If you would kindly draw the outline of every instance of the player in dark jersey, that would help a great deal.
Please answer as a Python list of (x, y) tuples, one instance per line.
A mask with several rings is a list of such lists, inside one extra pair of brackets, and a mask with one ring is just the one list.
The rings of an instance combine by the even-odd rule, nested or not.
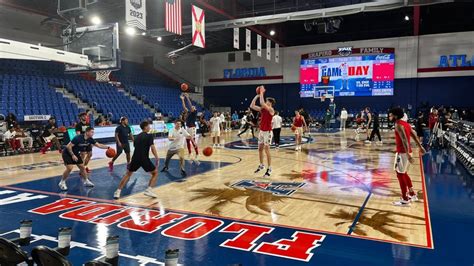
[[(264, 86), (260, 86), (259, 89), (260, 94), (254, 97), (251, 103), (250, 108), (258, 112), (260, 112), (261, 118), (259, 129), (258, 143), (259, 157), (260, 163), (255, 173), (257, 173), (265, 168), (263, 162), (264, 150), (267, 158), (268, 167), (263, 177), (270, 177), (272, 170), (271, 165), (271, 161), (270, 146), (273, 134), (272, 129), (272, 119), (275, 112), (273, 108), (276, 102), (274, 98), (269, 97), (265, 99), (264, 96), (265, 90)], [(261, 106), (255, 105), (258, 98)]]
[(113, 159), (108, 163), (109, 167), (109, 171), (113, 171), (113, 165), (116, 160), (121, 154), (124, 151), (126, 155), (127, 165), (130, 164), (130, 158), (131, 160), (130, 151), (130, 147), (129, 140), (134, 141), (133, 135), (131, 129), (128, 124), (128, 118), (126, 117), (121, 117), (120, 120), (120, 125), (116, 127), (115, 134), (117, 152)]
[(91, 146), (95, 146), (102, 149), (107, 149), (110, 147), (97, 142), (93, 139), (94, 129), (90, 127), (87, 127), (84, 134), (78, 135), (71, 140), (63, 151), (62, 154), (62, 158), (66, 167), (61, 180), (59, 184), (60, 189), (64, 191), (68, 189), (66, 183), (68, 177), (73, 169), (74, 165), (78, 167), (80, 171), (80, 175), (84, 178), (84, 185), (88, 187), (93, 187), (94, 185), (90, 180), (87, 173), (86, 173), (82, 158), (81, 159), (80, 153), (86, 151)]
[(423, 155), (426, 151), (422, 146), (416, 133), (408, 122), (402, 120), (404, 113), (401, 108), (395, 108), (389, 111), (389, 119), (395, 123), (395, 133), (396, 153), (394, 166), (401, 190), (401, 200), (393, 202), (393, 205), (398, 206), (409, 206), (412, 201), (419, 201), (413, 187), (411, 179), (408, 174), (408, 169), (410, 164), (414, 163), (414, 159), (412, 155), (410, 140), (412, 138), (414, 139), (420, 151), (420, 155)]
[[(197, 145), (195, 137), (196, 137), (196, 129), (197, 111), (196, 107), (192, 105), (192, 103), (187, 93), (183, 93), (180, 97), (182, 102), (182, 104), (185, 114), (185, 122), (186, 130), (192, 138), (186, 139), (186, 141), (188, 152), (188, 159), (191, 159), (192, 150), (191, 149), (191, 144), (194, 148), (195, 152), (195, 158), (191, 161), (199, 165), (198, 157), (199, 153), (198, 145)], [(188, 109), (186, 105), (186, 101), (190, 108)]]
[[(134, 147), (135, 149), (130, 163), (128, 169), (126, 173), (123, 177), (121, 181), (117, 190), (115, 191), (114, 196), (115, 199), (120, 199), (121, 191), (125, 186), (134, 172), (136, 172), (139, 168), (143, 168), (147, 172), (151, 174), (151, 179), (150, 179), (148, 188), (145, 190), (144, 194), (149, 197), (156, 198), (158, 197), (152, 190), (155, 185), (157, 180), (158, 174), (157, 168), (159, 164), (159, 159), (158, 154), (156, 148), (154, 144), (154, 140), (153, 135), (149, 134), (151, 127), (149, 122), (144, 121), (140, 125), (142, 132), (138, 135), (136, 137), (134, 141)], [(155, 164), (150, 160), (149, 156), (150, 148), (155, 158)]]
[[(84, 134), (86, 129), (91, 126), (87, 122), (87, 117), (88, 117), (87, 113), (84, 112), (79, 114), (79, 121), (76, 125), (75, 129), (76, 133), (76, 136), (80, 134)], [(88, 169), (88, 164), (92, 156), (92, 146), (89, 147), (89, 148), (81, 153), (81, 156), (87, 173), (91, 172), (89, 168)]]

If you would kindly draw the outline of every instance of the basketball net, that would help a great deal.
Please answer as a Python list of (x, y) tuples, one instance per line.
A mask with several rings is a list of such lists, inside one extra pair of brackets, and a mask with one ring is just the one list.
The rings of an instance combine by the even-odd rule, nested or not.
[(110, 76), (111, 71), (109, 70), (101, 70), (96, 72), (96, 81), (101, 82), (109, 82), (110, 80), (109, 76)]

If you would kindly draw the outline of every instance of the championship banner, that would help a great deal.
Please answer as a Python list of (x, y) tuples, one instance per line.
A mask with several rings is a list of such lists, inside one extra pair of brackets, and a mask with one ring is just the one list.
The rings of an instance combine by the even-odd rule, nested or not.
[(136, 27), (142, 30), (146, 30), (146, 0), (126, 0), (126, 25), (134, 27)]
[(240, 49), (239, 42), (240, 44), (239, 36), (240, 38), (240, 32), (239, 28), (234, 28), (234, 36), (233, 47), (236, 49)]
[(267, 39), (266, 42), (266, 56), (267, 60), (271, 60), (271, 41)]
[(192, 8), (192, 30), (193, 34), (192, 39), (192, 43), (193, 45), (198, 47), (205, 48), (205, 14), (203, 10), (193, 5)]
[(276, 43), (275, 46), (275, 62), (278, 63), (279, 63), (279, 44)]
[(258, 34), (257, 35), (257, 54), (260, 58), (262, 55), (262, 36)]
[(251, 31), (248, 29), (246, 29), (246, 51), (247, 53), (251, 53)]

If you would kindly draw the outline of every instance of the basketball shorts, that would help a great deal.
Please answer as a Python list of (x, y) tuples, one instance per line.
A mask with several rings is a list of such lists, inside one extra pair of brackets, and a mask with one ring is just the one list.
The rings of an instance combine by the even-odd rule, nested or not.
[(196, 127), (189, 127), (185, 130), (189, 133), (187, 134), (190, 134), (192, 139), (194, 139), (196, 135)]
[(142, 158), (137, 159), (133, 157), (128, 167), (128, 170), (131, 172), (135, 172), (139, 169), (141, 168), (146, 172), (151, 172), (155, 170), (156, 168), (155, 166), (149, 158), (144, 159), (146, 158), (140, 159)]
[(220, 130), (216, 131), (211, 131), (211, 137), (220, 137)]
[(260, 130), (259, 132), (258, 139), (258, 143), (259, 145), (262, 144), (266, 146), (270, 146), (273, 135), (273, 132), (271, 131), (264, 131)]
[(43, 139), (44, 139), (46, 143), (52, 142), (52, 141), (56, 136), (53, 134), (51, 134), (51, 135), (47, 137), (43, 137)]
[(66, 149), (62, 154), (62, 158), (65, 165), (78, 165), (83, 164), (83, 160), (82, 160), (81, 156), (75, 156), (79, 159), (76, 161), (74, 161), (72, 157)]
[(410, 164), (407, 153), (396, 153), (395, 159), (394, 162), (394, 169), (397, 173), (401, 173), (402, 174), (407, 173)]
[(121, 148), (118, 144), (116, 145), (117, 149), (117, 154), (121, 154), (123, 152), (128, 153), (126, 154), (130, 153), (130, 146), (129, 142), (125, 142), (127, 143), (122, 143), (122, 147)]
[(296, 135), (301, 135), (299, 136), (303, 135), (303, 127), (296, 127), (295, 132)]

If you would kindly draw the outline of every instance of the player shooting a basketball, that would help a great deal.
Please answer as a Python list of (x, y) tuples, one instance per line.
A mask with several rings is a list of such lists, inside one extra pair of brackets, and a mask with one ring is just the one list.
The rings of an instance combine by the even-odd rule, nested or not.
[[(198, 157), (199, 153), (199, 150), (195, 139), (196, 135), (196, 129), (197, 111), (196, 107), (192, 103), (187, 93), (183, 93), (180, 97), (185, 114), (186, 131), (191, 135), (191, 138), (187, 138), (186, 141), (188, 152), (188, 158), (191, 159), (192, 152), (191, 145), (194, 147), (195, 152), (195, 156), (192, 161), (198, 165), (199, 165)], [(189, 109), (187, 108), (186, 101), (189, 106)]]
[[(256, 111), (260, 112), (261, 116), (260, 127), (258, 138), (258, 144), (259, 158), (260, 164), (255, 172), (256, 174), (265, 168), (263, 161), (264, 153), (265, 152), (267, 159), (268, 167), (263, 177), (269, 177), (272, 171), (271, 164), (270, 144), (273, 136), (272, 131), (272, 119), (275, 112), (273, 108), (276, 102), (274, 98), (267, 97), (265, 101), (264, 95), (265, 91), (264, 85), (257, 87), (257, 94), (254, 98), (251, 103), (250, 108)], [(259, 99), (260, 106), (257, 106), (256, 103), (257, 99)]]

